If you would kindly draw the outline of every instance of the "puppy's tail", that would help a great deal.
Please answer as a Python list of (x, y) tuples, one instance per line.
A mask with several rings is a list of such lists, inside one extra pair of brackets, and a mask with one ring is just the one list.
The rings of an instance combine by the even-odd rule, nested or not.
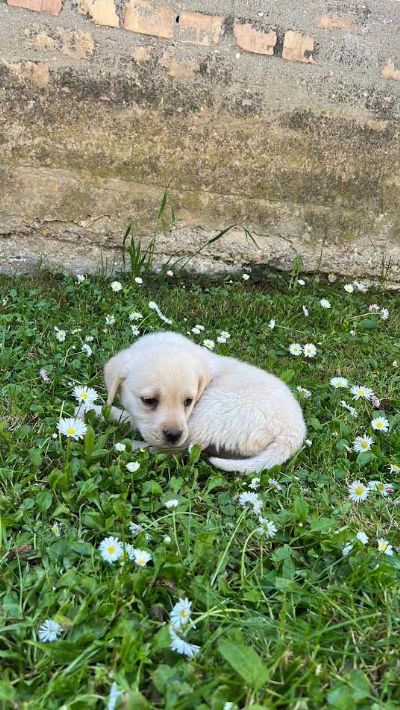
[(302, 441), (297, 440), (295, 445), (286, 439), (276, 439), (264, 450), (255, 456), (247, 459), (227, 459), (215, 457), (210, 457), (209, 460), (211, 464), (220, 469), (229, 472), (252, 473), (260, 472), (265, 469), (269, 469), (286, 461), (300, 448)]

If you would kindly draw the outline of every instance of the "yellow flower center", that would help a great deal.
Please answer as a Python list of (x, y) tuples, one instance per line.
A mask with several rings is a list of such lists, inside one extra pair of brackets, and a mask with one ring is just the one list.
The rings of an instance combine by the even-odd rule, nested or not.
[(368, 443), (366, 441), (362, 441), (361, 443), (361, 447), (365, 449), (368, 448)]
[(180, 613), (180, 618), (182, 619), (186, 619), (187, 615), (187, 612), (185, 610), (181, 610)]
[(364, 486), (358, 486), (355, 488), (355, 492), (357, 496), (361, 496), (363, 494), (364, 490)]
[(143, 566), (145, 563), (144, 558), (142, 557), (138, 557), (136, 561), (139, 566)]
[(88, 393), (81, 393), (81, 399), (83, 400), (87, 400), (89, 397)]
[(379, 551), (383, 551), (384, 552), (387, 548), (387, 543), (379, 543)]
[(383, 427), (383, 423), (381, 422), (377, 422), (376, 424), (376, 428), (379, 429), (381, 429)]
[(110, 554), (114, 554), (116, 551), (116, 547), (114, 545), (110, 545), (107, 549), (108, 553)]
[(71, 436), (74, 436), (72, 435), (76, 434), (76, 428), (74, 427), (69, 427), (67, 430), (67, 434)]

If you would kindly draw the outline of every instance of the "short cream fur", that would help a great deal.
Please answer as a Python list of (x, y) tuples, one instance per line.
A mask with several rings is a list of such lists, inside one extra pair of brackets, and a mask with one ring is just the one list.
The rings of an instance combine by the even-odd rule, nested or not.
[(105, 366), (105, 378), (110, 406), (118, 392), (124, 411), (112, 406), (112, 416), (116, 419), (128, 419), (134, 429), (138, 429), (145, 442), (156, 449), (173, 451), (185, 449), (192, 443), (198, 443), (202, 449), (216, 453), (208, 459), (216, 467), (226, 471), (258, 472), (284, 462), (294, 455), (304, 441), (306, 429), (301, 408), (286, 384), (274, 375), (233, 358), (220, 356), (173, 332), (163, 332), (142, 336), (130, 347), (111, 358)]

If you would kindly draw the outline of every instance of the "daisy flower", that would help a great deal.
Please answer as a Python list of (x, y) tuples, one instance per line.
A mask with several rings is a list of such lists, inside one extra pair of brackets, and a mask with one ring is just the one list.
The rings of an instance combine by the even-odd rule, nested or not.
[(367, 545), (369, 541), (369, 538), (365, 532), (361, 531), (359, 531), (356, 535), (356, 539), (362, 543), (363, 545)]
[(304, 356), (308, 358), (312, 358), (316, 355), (317, 351), (317, 349), (315, 345), (311, 343), (308, 343), (304, 345), (303, 350)]
[(176, 508), (179, 504), (179, 500), (177, 499), (170, 499), (165, 502), (165, 507), (168, 509), (172, 509)]
[(124, 551), (128, 557), (128, 558), (130, 561), (134, 561), (135, 559), (135, 548), (130, 543), (126, 543), (124, 546)]
[(352, 399), (357, 400), (361, 398), (369, 400), (374, 394), (373, 390), (364, 386), (359, 385), (355, 385), (351, 387), (350, 392), (354, 395)]
[(249, 488), (253, 490), (257, 490), (259, 488), (260, 484), (260, 478), (258, 477), (253, 477), (248, 485)]
[(117, 686), (115, 682), (114, 681), (111, 687), (107, 703), (107, 707), (106, 710), (115, 710), (118, 700), (122, 695), (122, 691), (118, 690)]
[(243, 275), (242, 273), (242, 278), (244, 281), (248, 281), (250, 278), (249, 274), (245, 273)]
[(349, 498), (354, 502), (358, 503), (367, 500), (369, 492), (367, 488), (361, 481), (357, 480), (350, 484), (349, 489)]
[(353, 548), (353, 544), (352, 543), (348, 543), (343, 547), (342, 552), (343, 557), (344, 557), (348, 556), (351, 552)]
[(330, 309), (331, 308), (331, 304), (329, 300), (322, 298), (319, 302), (322, 308), (326, 309)]
[(87, 426), (82, 420), (75, 418), (63, 418), (58, 422), (57, 427), (58, 431), (66, 436), (75, 440), (79, 440), (86, 434), (87, 430)]
[(260, 527), (257, 528), (257, 532), (261, 535), (265, 535), (268, 539), (272, 538), (276, 535), (277, 531), (276, 525), (271, 521), (260, 516), (259, 519)]
[(400, 473), (400, 465), (396, 464), (391, 464), (390, 463), (389, 468), (390, 473), (394, 473), (396, 474)]
[(201, 330), (197, 327), (193, 327), (191, 330), (192, 333), (197, 335), (201, 333)]
[(112, 563), (116, 561), (122, 557), (123, 553), (123, 548), (121, 543), (118, 538), (111, 536), (102, 540), (99, 546), (100, 554), (103, 560), (107, 562)]
[(129, 472), (133, 473), (140, 469), (140, 463), (138, 462), (130, 462), (126, 464), (126, 468)]
[(131, 327), (131, 331), (133, 336), (136, 337), (140, 335), (140, 331), (138, 327), (137, 326), (132, 324)]
[(195, 324), (195, 327), (200, 331), (204, 331), (205, 329), (205, 327), (203, 325), (199, 324)]
[(226, 338), (224, 339), (229, 339), (231, 336), (231, 334), (227, 331), (221, 331), (220, 334), (220, 336)]
[(39, 372), (39, 374), (42, 380), (46, 383), (50, 382), (50, 379), (46, 370), (44, 369), (46, 368), (41, 368)]
[(339, 376), (331, 378), (330, 382), (331, 386), (335, 388), (336, 389), (343, 388), (347, 388), (349, 384), (347, 378)]
[(392, 546), (386, 539), (382, 538), (378, 538), (377, 541), (378, 551), (388, 556), (392, 556), (393, 554), (393, 548)]
[(371, 422), (371, 426), (374, 430), (387, 432), (389, 428), (390, 424), (388, 420), (384, 417), (375, 417)]
[(371, 304), (370, 304), (368, 308), (368, 311), (372, 313), (379, 313), (380, 309), (379, 305), (375, 303)]
[(171, 542), (171, 537), (169, 535), (165, 535), (163, 539), (163, 541), (165, 545), (169, 545)]
[(259, 515), (261, 511), (262, 506), (262, 502), (260, 499), (258, 494), (253, 492), (244, 492), (240, 494), (238, 499), (241, 506), (244, 507), (249, 504), (253, 509), (253, 512), (257, 515)]
[(123, 286), (122, 286), (121, 282), (117, 281), (113, 281), (110, 285), (112, 291), (116, 293), (122, 290)]
[(92, 348), (86, 343), (82, 345), (81, 351), (86, 353), (84, 354), (86, 354), (88, 358), (92, 355)]
[(120, 452), (124, 452), (126, 449), (126, 445), (122, 443), (118, 442), (117, 442), (114, 447), (116, 451), (120, 453)]
[(142, 525), (132, 522), (129, 523), (129, 528), (132, 535), (135, 536), (139, 535), (144, 529)]
[(217, 337), (217, 342), (223, 344), (227, 342), (227, 339), (223, 336), (221, 335)]
[(58, 342), (62, 343), (65, 341), (66, 337), (66, 331), (57, 327), (54, 327), (55, 332), (55, 336)]
[(187, 598), (181, 599), (176, 603), (171, 611), (170, 616), (170, 622), (173, 629), (178, 630), (185, 626), (190, 619), (192, 602), (191, 603)]
[(50, 531), (53, 532), (51, 533), (57, 537), (61, 536), (60, 535), (60, 527), (57, 521), (50, 527)]
[(141, 567), (145, 567), (152, 559), (152, 558), (151, 554), (146, 551), (134, 548), (133, 550), (134, 560), (137, 566)]
[(170, 648), (174, 651), (191, 659), (200, 651), (200, 647), (196, 645), (192, 644), (181, 638), (177, 634), (171, 625), (169, 628), (171, 640)]
[(348, 404), (343, 400), (340, 403), (342, 407), (346, 409), (350, 414), (353, 418), (357, 418), (358, 416), (356, 409)]
[(384, 308), (382, 308), (381, 311), (381, 318), (382, 320), (386, 320), (388, 319), (390, 314), (388, 309)]
[(302, 346), (298, 343), (293, 343), (289, 346), (289, 350), (290, 354), (295, 355), (293, 356), (298, 356), (302, 354), (303, 350)]
[(77, 274), (76, 277), (76, 282), (79, 284), (83, 283), (86, 280), (86, 276), (82, 274)]
[(274, 329), (276, 324), (276, 320), (275, 319), (271, 319), (268, 324), (268, 328), (271, 330), (273, 330)]
[(370, 481), (368, 482), (368, 486), (369, 490), (378, 492), (379, 493), (384, 497), (388, 497), (393, 491), (392, 487), (380, 481), (377, 481), (373, 480), (375, 481)]
[(309, 312), (306, 306), (304, 305), (303, 304), (302, 308), (304, 316), (308, 317), (309, 316)]
[(132, 321), (137, 321), (143, 319), (143, 315), (139, 312), (131, 312), (129, 315), (129, 320)]
[(283, 486), (274, 478), (270, 478), (268, 481), (268, 485), (278, 491), (282, 491), (283, 490)]
[(215, 342), (211, 339), (204, 339), (203, 342), (203, 346), (210, 350), (213, 350), (215, 347)]
[(174, 272), (171, 270), (167, 270), (166, 273), (167, 276), (172, 277), (174, 276)]
[(361, 282), (356, 280), (352, 282), (354, 286), (359, 292), (366, 293), (368, 290), (368, 286), (365, 282)]
[(305, 439), (304, 442), (306, 446), (311, 447), (312, 445), (312, 440), (308, 439)]
[(159, 307), (156, 302), (152, 301), (151, 300), (148, 304), (148, 305), (151, 310), (154, 310), (160, 319), (167, 324), (170, 325), (172, 324), (172, 320), (168, 319), (161, 311)]
[(72, 393), (77, 402), (85, 405), (85, 408), (90, 408), (98, 398), (98, 395), (95, 389), (86, 386), (80, 387), (82, 386), (75, 386)]
[(135, 277), (134, 279), (135, 283), (140, 285), (143, 284), (143, 279), (140, 277)]
[(48, 619), (39, 627), (38, 634), (39, 640), (44, 643), (54, 642), (57, 638), (62, 632), (62, 628), (60, 624), (53, 620)]
[(301, 394), (303, 398), (307, 399), (307, 398), (311, 397), (311, 391), (301, 386), (297, 386), (297, 391)]
[(115, 316), (111, 314), (107, 314), (105, 318), (106, 325), (114, 325), (116, 321), (115, 318)]
[(298, 279), (297, 282), (300, 286), (305, 286), (305, 282), (306, 283), (304, 279)]
[(358, 452), (369, 451), (374, 441), (373, 438), (366, 436), (360, 436), (356, 437), (353, 443), (353, 447), (354, 451)]
[(345, 283), (344, 287), (343, 287), (346, 292), (350, 294), (354, 292), (354, 286), (350, 283), (346, 284)]

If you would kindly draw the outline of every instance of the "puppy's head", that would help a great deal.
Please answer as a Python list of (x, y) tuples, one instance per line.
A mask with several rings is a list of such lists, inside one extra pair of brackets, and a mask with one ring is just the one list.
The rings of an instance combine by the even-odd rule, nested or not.
[(181, 336), (172, 336), (168, 334), (146, 335), (127, 350), (121, 352), (112, 358), (105, 366), (105, 379), (108, 392), (108, 404), (112, 404), (118, 390), (123, 405), (132, 416), (144, 440), (157, 449), (171, 449), (183, 447), (188, 435), (187, 422), (195, 404), (211, 380), (211, 376), (206, 353)]

